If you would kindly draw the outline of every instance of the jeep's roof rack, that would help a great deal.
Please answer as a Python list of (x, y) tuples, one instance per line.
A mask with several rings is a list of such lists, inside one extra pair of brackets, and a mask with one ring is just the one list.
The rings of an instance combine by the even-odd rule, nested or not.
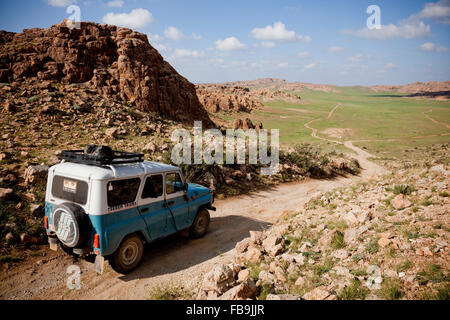
[(122, 164), (139, 163), (143, 162), (144, 154), (127, 152), (119, 151), (112, 151), (112, 157), (108, 157), (85, 153), (84, 150), (67, 150), (60, 153), (59, 159), (67, 162), (83, 164), (97, 166), (106, 166)]

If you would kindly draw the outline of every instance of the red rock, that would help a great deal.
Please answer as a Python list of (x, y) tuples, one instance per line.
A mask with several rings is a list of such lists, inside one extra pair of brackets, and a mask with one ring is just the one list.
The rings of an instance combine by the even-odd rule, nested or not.
[[(106, 98), (111, 98), (128, 102), (134, 105), (142, 111), (159, 113), (170, 119), (190, 124), (195, 120), (202, 120), (204, 127), (211, 127), (213, 124), (197, 97), (194, 85), (177, 73), (149, 43), (146, 35), (124, 28), (87, 22), (81, 22), (81, 28), (71, 30), (63, 23), (47, 29), (27, 29), (18, 34), (0, 32), (0, 82), (10, 82), (14, 81), (21, 82), (30, 79), (38, 80), (47, 89), (51, 88), (51, 83), (84, 83)], [(1, 66), (8, 66), (8, 71), (2, 70)]]

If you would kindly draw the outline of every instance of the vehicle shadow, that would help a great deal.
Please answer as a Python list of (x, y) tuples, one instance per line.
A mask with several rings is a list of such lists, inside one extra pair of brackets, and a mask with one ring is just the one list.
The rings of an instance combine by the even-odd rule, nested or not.
[(143, 260), (139, 267), (129, 274), (120, 276), (119, 279), (126, 281), (153, 277), (166, 274), (174, 273), (191, 267), (213, 258), (234, 248), (236, 243), (249, 236), (249, 230), (261, 231), (271, 226), (269, 223), (246, 217), (232, 215), (223, 217), (212, 217), (210, 227), (208, 232), (202, 239), (193, 239), (181, 234), (176, 234), (149, 244), (145, 248)]

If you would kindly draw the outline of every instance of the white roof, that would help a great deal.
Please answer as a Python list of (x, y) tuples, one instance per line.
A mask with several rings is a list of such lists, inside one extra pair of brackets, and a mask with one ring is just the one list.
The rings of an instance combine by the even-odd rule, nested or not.
[(89, 178), (96, 180), (107, 180), (115, 178), (120, 178), (133, 177), (156, 173), (179, 170), (179, 168), (177, 167), (165, 164), (147, 161), (139, 163), (116, 165), (109, 167), (103, 167), (67, 162), (63, 162), (54, 166), (50, 169), (56, 175), (61, 175), (86, 180)]

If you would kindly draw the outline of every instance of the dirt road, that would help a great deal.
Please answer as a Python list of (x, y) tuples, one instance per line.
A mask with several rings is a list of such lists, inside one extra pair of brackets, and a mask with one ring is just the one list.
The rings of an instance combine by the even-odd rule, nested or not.
[[(92, 269), (92, 264), (84, 261), (76, 261), (60, 252), (56, 253), (46, 250), (46, 257), (37, 257), (10, 270), (0, 272), (0, 299), (145, 299), (149, 297), (149, 292), (155, 285), (172, 283), (187, 288), (195, 288), (204, 276), (215, 264), (230, 261), (236, 243), (249, 235), (249, 230), (261, 230), (269, 227), (285, 214), (300, 212), (307, 201), (320, 193), (329, 191), (335, 188), (354, 183), (383, 173), (384, 169), (369, 161), (370, 154), (346, 142), (345, 145), (357, 153), (356, 157), (364, 168), (360, 176), (341, 177), (331, 180), (310, 180), (300, 183), (283, 184), (267, 190), (216, 202), (217, 211), (212, 213), (210, 232), (203, 238), (198, 240), (191, 240), (181, 235), (176, 235), (149, 245), (145, 250), (143, 262), (137, 270), (125, 276), (116, 273), (107, 265), (104, 275), (97, 275)], [(72, 264), (79, 265), (82, 271), (81, 280), (81, 290), (67, 290), (66, 283), (69, 275), (65, 271)]]

